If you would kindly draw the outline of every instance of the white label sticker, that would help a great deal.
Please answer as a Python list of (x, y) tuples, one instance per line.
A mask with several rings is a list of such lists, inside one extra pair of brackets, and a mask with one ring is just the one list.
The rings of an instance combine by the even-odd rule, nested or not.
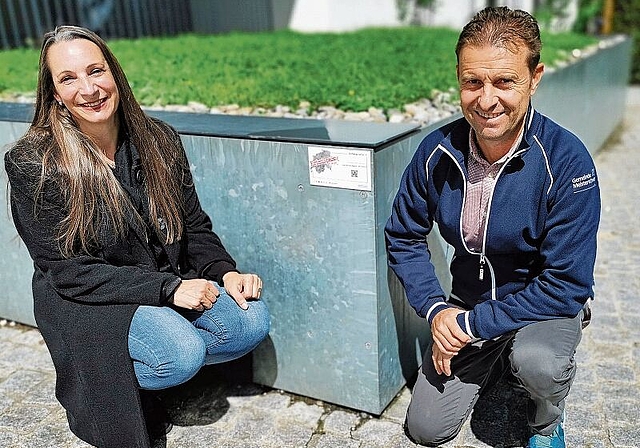
[(371, 175), (371, 150), (366, 150), (324, 147), (318, 147), (310, 146), (308, 149), (310, 180), (310, 185), (334, 187), (338, 188), (371, 191), (372, 186)]

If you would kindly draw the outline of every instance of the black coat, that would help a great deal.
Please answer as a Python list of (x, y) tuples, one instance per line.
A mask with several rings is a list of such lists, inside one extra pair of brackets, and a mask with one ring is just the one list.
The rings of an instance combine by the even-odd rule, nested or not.
[[(71, 430), (80, 438), (100, 448), (149, 448), (149, 444), (137, 382), (128, 350), (128, 330), (133, 315), (139, 305), (162, 306), (180, 278), (206, 278), (220, 282), (225, 273), (235, 269), (235, 263), (213, 231), (210, 219), (201, 207), (189, 172), (183, 188), (184, 211), (183, 215), (184, 231), (180, 241), (163, 247), (166, 254), (164, 269), (159, 269), (158, 260), (143, 228), (131, 218), (127, 237), (118, 241), (111, 235), (101, 239), (101, 247), (91, 254), (64, 258), (61, 254), (56, 239), (58, 225), (64, 217), (64, 207), (58, 187), (52, 182), (47, 183), (42, 193), (43, 203), (34, 204), (35, 186), (40, 174), (40, 165), (23, 163), (26, 152), (38, 150), (21, 143), (5, 155), (5, 166), (11, 186), (10, 199), (14, 223), (34, 262), (33, 288), (34, 312), (37, 324), (51, 354), (57, 375), (56, 396), (66, 410)], [(115, 175), (129, 193), (133, 202), (141, 205), (140, 213), (147, 213), (147, 198), (143, 187), (144, 177), (137, 150), (125, 143), (117, 151)]]

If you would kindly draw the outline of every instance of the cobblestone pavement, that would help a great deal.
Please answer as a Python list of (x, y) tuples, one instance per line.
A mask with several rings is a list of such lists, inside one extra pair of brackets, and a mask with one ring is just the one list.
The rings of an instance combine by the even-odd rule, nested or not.
[[(567, 404), (566, 432), (568, 447), (617, 448), (640, 447), (640, 304), (637, 295), (640, 290), (640, 233), (638, 229), (640, 186), (640, 87), (629, 88), (625, 123), (596, 156), (603, 196), (603, 207), (596, 272), (596, 300), (593, 304), (594, 320), (585, 332), (577, 354), (579, 371)], [(175, 425), (173, 430), (159, 446), (170, 448), (222, 447), (395, 448), (414, 447), (403, 434), (402, 423), (411, 392), (405, 387), (382, 415), (376, 417), (255, 385), (247, 380), (247, 361), (240, 361), (231, 366), (206, 368), (186, 385), (167, 392), (164, 397)], [(54, 397), (54, 369), (38, 330), (6, 322), (0, 328), (0, 447), (55, 448), (88, 447), (69, 432), (63, 410)], [(455, 440), (446, 444), (448, 448), (521, 447), (526, 443), (527, 433), (524, 414), (524, 396), (504, 385), (500, 385), (478, 403), (472, 417)]]

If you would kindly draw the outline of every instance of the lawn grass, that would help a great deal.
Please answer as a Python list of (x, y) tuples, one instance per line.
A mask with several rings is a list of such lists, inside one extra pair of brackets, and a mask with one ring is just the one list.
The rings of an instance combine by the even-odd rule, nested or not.
[[(223, 35), (185, 35), (174, 37), (113, 40), (108, 43), (123, 66), (138, 100), (144, 105), (185, 104), (190, 101), (200, 102), (210, 107), (229, 104), (266, 108), (281, 104), (296, 108), (301, 101), (308, 101), (313, 109), (327, 104), (345, 110), (362, 111), (372, 106), (385, 109), (398, 108), (407, 103), (423, 98), (431, 98), (434, 90), (444, 91), (456, 88), (454, 48), (459, 31), (447, 29), (409, 27), (392, 29), (367, 29), (351, 33), (329, 34), (303, 34), (285, 30), (265, 33), (234, 33)], [(0, 51), (0, 94), (35, 91), (38, 58), (38, 51), (31, 49)], [(577, 34), (544, 34), (542, 60), (548, 64), (565, 57), (574, 49), (584, 47), (598, 41), (594, 37)]]

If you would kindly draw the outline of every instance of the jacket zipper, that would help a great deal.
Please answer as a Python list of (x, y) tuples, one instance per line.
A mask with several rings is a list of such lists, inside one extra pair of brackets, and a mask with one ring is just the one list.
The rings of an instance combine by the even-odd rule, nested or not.
[[(464, 246), (469, 254), (478, 254), (470, 250), (464, 239), (464, 233), (462, 227), (463, 216), (467, 192), (467, 178), (464, 171), (456, 158), (444, 147), (440, 144), (440, 148), (454, 161), (460, 172), (463, 180), (463, 192), (461, 210), (459, 221), (459, 231), (463, 246)], [(487, 230), (486, 221), (480, 257), (478, 276), (480, 282), (484, 280), (484, 271), (486, 262), (485, 251), (485, 247)], [(488, 214), (489, 206), (487, 206), (487, 222), (488, 220)]]
[[(490, 269), (492, 285), (492, 299), (496, 300), (493, 274), (491, 272), (491, 267), (488, 263), (485, 253), (488, 227), (488, 224), (495, 186), (505, 167), (510, 163), (512, 159), (524, 152), (524, 149), (513, 153), (505, 162), (496, 176), (487, 208), (486, 215), (486, 219), (484, 225), (484, 232), (481, 249), (479, 263), (478, 277), (480, 281), (484, 281), (485, 267), (486, 265)], [(468, 247), (464, 239), (462, 228), (462, 216), (466, 199), (467, 179), (464, 171), (455, 157), (443, 146), (439, 145), (442, 150), (454, 161), (460, 172), (463, 180), (463, 194), (461, 212), (459, 223), (460, 227), (460, 235), (462, 239), (462, 243), (469, 253), (474, 254)]]
[[(479, 280), (484, 281), (484, 270), (487, 263), (486, 255), (485, 254), (489, 219), (495, 188), (500, 177), (503, 171), (514, 158), (524, 152), (524, 149), (513, 153), (504, 163), (496, 175), (487, 206), (485, 222), (484, 223), (484, 232), (482, 242), (479, 264)], [(495, 288), (494, 286), (495, 282), (492, 273), (491, 277), (492, 285), (492, 298), (495, 299)], [(491, 272), (490, 265), (489, 267)]]

